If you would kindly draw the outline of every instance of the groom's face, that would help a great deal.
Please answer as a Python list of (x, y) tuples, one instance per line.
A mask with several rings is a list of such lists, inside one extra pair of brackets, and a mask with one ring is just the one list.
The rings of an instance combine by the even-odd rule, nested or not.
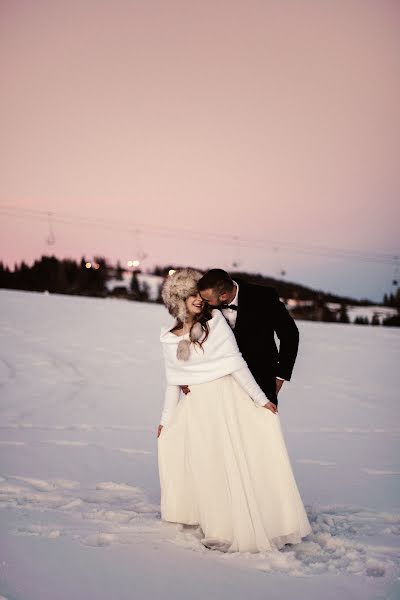
[(207, 289), (200, 292), (200, 297), (212, 307), (215, 307), (226, 303), (229, 295), (228, 293), (224, 293), (219, 295), (211, 288)]

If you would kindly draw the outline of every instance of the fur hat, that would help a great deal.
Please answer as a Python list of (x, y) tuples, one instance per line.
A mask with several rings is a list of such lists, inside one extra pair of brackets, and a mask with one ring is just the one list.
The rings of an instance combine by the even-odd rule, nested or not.
[[(185, 301), (189, 296), (198, 294), (197, 283), (202, 276), (202, 273), (191, 268), (184, 268), (174, 272), (171, 276), (170, 274), (165, 281), (161, 291), (161, 295), (165, 305), (171, 315), (183, 323), (188, 320), (189, 316)], [(192, 326), (189, 336), (189, 340), (183, 339), (179, 341), (177, 348), (177, 359), (185, 361), (189, 359), (191, 342), (199, 341), (203, 334), (202, 325), (198, 322)]]
[(185, 302), (188, 297), (192, 295), (196, 295), (198, 291), (197, 287), (197, 283), (202, 276), (202, 273), (192, 268), (183, 268), (175, 271), (173, 274), (168, 276), (164, 283), (161, 291), (161, 295), (164, 303), (170, 314), (182, 322), (188, 321), (188, 313)]

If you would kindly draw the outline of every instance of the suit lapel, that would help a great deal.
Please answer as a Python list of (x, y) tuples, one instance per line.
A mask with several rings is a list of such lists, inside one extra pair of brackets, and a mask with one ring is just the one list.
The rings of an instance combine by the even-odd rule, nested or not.
[(248, 289), (245, 282), (238, 279), (237, 282), (239, 285), (238, 308), (236, 321), (234, 330), (233, 330), (236, 338), (240, 337), (241, 334), (246, 325), (246, 315), (247, 311), (246, 308), (248, 296)]

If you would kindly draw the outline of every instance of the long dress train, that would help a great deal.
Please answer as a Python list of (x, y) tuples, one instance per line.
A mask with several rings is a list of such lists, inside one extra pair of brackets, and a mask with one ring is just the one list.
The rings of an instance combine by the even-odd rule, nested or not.
[(207, 383), (190, 385), (190, 394), (182, 395), (168, 424), (164, 426), (158, 439), (158, 459), (161, 494), (161, 520), (202, 526), (204, 545), (227, 552), (256, 552), (282, 548), (285, 543), (298, 543), (312, 531), (294, 476), (283, 435), (279, 415), (255, 404), (231, 374)]

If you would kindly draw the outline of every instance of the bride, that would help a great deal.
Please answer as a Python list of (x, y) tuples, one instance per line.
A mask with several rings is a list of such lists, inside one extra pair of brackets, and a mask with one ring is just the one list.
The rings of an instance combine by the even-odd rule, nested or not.
[[(226, 552), (257, 552), (283, 548), (286, 543), (297, 544), (312, 531), (294, 476), (284, 440), (277, 408), (266, 396), (256, 382), (238, 348), (235, 336), (220, 310), (209, 307), (198, 294), (197, 283), (203, 274), (188, 268), (176, 271), (166, 279), (162, 291), (162, 298), (169, 312), (176, 320), (175, 325), (162, 328), (160, 338), (163, 350), (167, 383), (163, 409), (158, 430), (158, 460), (161, 495), (161, 520), (199, 526), (204, 546)], [(182, 394), (180, 385), (190, 385), (190, 394)]]

